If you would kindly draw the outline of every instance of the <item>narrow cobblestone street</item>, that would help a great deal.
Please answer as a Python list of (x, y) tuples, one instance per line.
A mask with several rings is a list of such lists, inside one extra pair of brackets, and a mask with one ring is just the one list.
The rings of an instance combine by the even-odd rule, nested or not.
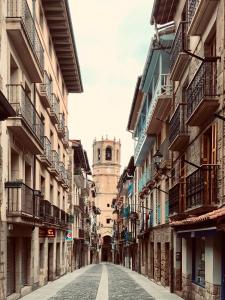
[(182, 299), (177, 296), (169, 293), (169, 290), (158, 285), (150, 281), (143, 276), (137, 273), (123, 267), (111, 264), (100, 264), (98, 265), (94, 265), (88, 266), (66, 275), (55, 281), (49, 283), (45, 286), (22, 298), (24, 300), (68, 300), (66, 299), (75, 300), (87, 300), (85, 299), (94, 300), (114, 300), (118, 299), (141, 300), (153, 299), (166, 300), (171, 300)]

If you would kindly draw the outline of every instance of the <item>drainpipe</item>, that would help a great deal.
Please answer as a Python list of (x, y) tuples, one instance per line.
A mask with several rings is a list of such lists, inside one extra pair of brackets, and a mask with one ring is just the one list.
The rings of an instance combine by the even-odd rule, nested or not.
[(171, 239), (170, 256), (170, 292), (173, 293), (174, 293), (174, 230), (175, 229), (171, 228)]

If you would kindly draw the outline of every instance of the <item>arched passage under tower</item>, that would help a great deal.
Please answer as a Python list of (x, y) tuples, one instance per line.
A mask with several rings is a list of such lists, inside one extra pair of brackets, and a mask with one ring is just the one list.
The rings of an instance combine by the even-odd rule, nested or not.
[(112, 237), (108, 235), (107, 235), (103, 237), (102, 249), (102, 253), (101, 258), (102, 262), (111, 262), (112, 260)]

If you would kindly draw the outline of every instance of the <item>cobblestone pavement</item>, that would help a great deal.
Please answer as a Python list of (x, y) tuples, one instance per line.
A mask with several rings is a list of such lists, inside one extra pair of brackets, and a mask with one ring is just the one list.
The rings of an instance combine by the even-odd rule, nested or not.
[(170, 294), (168, 288), (167, 289), (154, 283), (143, 276), (139, 274), (121, 266), (110, 264), (100, 264), (96, 265), (90, 265), (63, 276), (55, 281), (51, 282), (22, 298), (24, 300), (118, 300), (145, 300), (149, 299), (166, 300), (179, 300), (181, 298), (174, 294)]
[(76, 279), (67, 285), (56, 294), (57, 295), (50, 298), (48, 299), (50, 300), (83, 300), (95, 300), (96, 298), (102, 272), (102, 265), (96, 265), (81, 275)]
[(108, 272), (109, 292), (109, 300), (115, 300), (119, 299), (130, 300), (143, 300), (152, 299), (154, 298), (150, 295), (138, 284), (124, 271), (113, 265), (107, 265)]

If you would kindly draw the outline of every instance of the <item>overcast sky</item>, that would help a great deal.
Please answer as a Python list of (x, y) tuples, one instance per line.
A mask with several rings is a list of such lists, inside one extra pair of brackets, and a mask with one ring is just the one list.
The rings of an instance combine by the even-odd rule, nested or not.
[(70, 5), (79, 60), (84, 91), (82, 94), (71, 94), (69, 97), (69, 122), (70, 138), (75, 139), (81, 139), (84, 147), (87, 151), (90, 164), (92, 164), (92, 145), (94, 138), (100, 139), (107, 134), (109, 138), (120, 138), (122, 146), (122, 167), (126, 166), (134, 150), (131, 133), (126, 131), (127, 123), (137, 78), (142, 73), (147, 55), (148, 49), (153, 32), (153, 28), (149, 24), (153, 0), (70, 0)]

